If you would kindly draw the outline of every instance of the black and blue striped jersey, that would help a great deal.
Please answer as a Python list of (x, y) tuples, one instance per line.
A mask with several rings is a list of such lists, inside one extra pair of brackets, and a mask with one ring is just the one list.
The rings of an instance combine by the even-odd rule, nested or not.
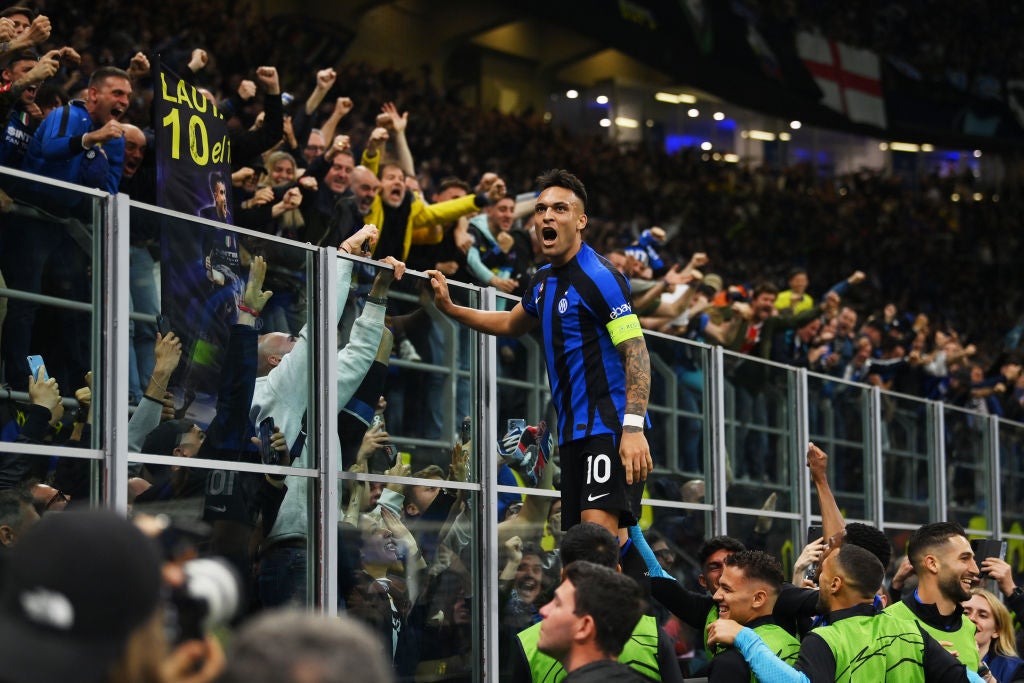
[(546, 265), (535, 274), (522, 301), (524, 311), (541, 321), (547, 369), (553, 400), (558, 417), (559, 445), (597, 434), (619, 435), (626, 403), (625, 369), (615, 345), (628, 339), (643, 336), (639, 321), (631, 309), (629, 283), (609, 262), (584, 243), (571, 262), (557, 269)]

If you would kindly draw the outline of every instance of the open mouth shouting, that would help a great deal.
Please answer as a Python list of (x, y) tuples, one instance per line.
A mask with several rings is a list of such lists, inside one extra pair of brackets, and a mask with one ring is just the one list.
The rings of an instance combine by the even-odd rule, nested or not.
[(551, 246), (556, 243), (558, 236), (558, 231), (552, 227), (543, 227), (540, 233), (543, 246)]

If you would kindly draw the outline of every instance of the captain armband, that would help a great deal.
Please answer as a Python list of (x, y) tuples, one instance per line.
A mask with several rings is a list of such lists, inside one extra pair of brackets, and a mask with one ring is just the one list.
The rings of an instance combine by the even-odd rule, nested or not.
[(643, 331), (638, 317), (634, 314), (630, 314), (614, 319), (607, 323), (606, 328), (611, 338), (612, 343), (617, 346), (620, 343), (627, 340), (643, 336)]

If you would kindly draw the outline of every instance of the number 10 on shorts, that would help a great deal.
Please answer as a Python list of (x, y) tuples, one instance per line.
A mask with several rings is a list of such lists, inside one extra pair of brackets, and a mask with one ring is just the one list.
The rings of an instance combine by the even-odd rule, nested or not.
[(608, 455), (605, 454), (587, 455), (587, 474), (586, 481), (588, 485), (595, 483), (604, 483), (609, 480), (611, 473), (611, 461)]

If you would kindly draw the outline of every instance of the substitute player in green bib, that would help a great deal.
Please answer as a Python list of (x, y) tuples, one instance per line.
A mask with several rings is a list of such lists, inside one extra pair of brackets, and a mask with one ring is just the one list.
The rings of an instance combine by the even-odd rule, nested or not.
[[(952, 643), (951, 648), (970, 670), (977, 671), (980, 665), (980, 657), (975, 638), (975, 625), (964, 613), (962, 603), (971, 598), (971, 590), (980, 573), (970, 543), (963, 528), (955, 522), (941, 522), (923, 525), (910, 536), (907, 549), (907, 558), (918, 578), (918, 588), (901, 601), (886, 608), (886, 612), (897, 617), (916, 620), (937, 640)], [(901, 577), (907, 573), (906, 566), (897, 574)]]
[[(777, 559), (762, 551), (743, 551), (727, 556), (714, 598), (717, 604), (719, 618), (733, 620), (753, 630), (776, 656), (788, 663), (795, 662), (801, 645), (796, 638), (774, 622), (772, 613), (784, 581), (781, 567)], [(711, 661), (707, 673), (709, 683), (734, 683), (747, 680), (756, 683), (758, 679), (754, 676), (739, 650), (731, 647), (719, 651)]]
[(877, 557), (865, 549), (852, 545), (844, 545), (827, 555), (822, 561), (819, 588), (820, 611), (827, 616), (829, 625), (814, 629), (802, 641), (798, 658), (794, 666), (784, 663), (753, 630), (728, 619), (721, 619), (709, 627), (708, 640), (712, 643), (735, 645), (760, 681), (776, 683), (880, 683), (884, 681), (905, 683), (982, 681), (976, 672), (970, 671), (949, 653), (915, 621), (901, 619), (875, 609), (874, 598), (882, 582), (884, 571)]

